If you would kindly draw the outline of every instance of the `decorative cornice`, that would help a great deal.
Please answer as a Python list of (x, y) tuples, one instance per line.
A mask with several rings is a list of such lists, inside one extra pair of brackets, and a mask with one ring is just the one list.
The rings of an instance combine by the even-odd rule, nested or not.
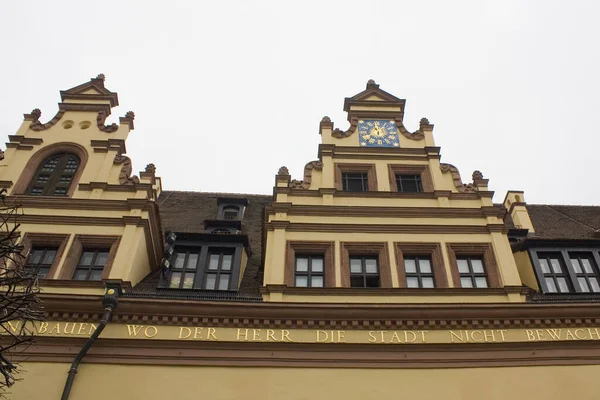
[(289, 183), (289, 187), (293, 189), (302, 189), (306, 190), (306, 189), (310, 188), (311, 183), (312, 179), (312, 170), (315, 169), (321, 172), (323, 165), (321, 161), (316, 160), (310, 162), (305, 165), (304, 172), (304, 180), (293, 180)]

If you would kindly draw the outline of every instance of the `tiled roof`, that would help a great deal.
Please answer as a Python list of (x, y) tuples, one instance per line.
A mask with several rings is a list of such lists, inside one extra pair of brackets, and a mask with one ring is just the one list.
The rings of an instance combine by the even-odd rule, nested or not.
[(261, 284), (263, 225), (264, 212), (265, 206), (271, 203), (272, 195), (190, 192), (178, 191), (163, 191), (157, 201), (159, 208), (163, 230), (176, 232), (189, 233), (204, 233), (204, 221), (216, 219), (218, 214), (217, 198), (242, 198), (248, 201), (243, 217), (241, 233), (247, 235), (251, 252), (238, 293), (179, 290), (157, 289), (158, 282), (160, 277), (158, 272), (152, 273), (140, 282), (130, 294), (134, 296), (142, 296), (190, 299), (254, 301), (260, 299), (259, 288)]
[(535, 230), (535, 234), (533, 237), (545, 239), (599, 239), (600, 237), (594, 232), (600, 229), (600, 206), (551, 205), (526, 204), (527, 209)]

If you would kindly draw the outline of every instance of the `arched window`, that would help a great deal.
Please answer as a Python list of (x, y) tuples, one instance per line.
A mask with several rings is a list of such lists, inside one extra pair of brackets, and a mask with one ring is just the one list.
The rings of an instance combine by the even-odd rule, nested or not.
[(32, 195), (55, 196), (66, 196), (72, 181), (80, 165), (80, 160), (78, 156), (72, 153), (64, 152), (60, 153), (56, 153), (44, 160), (38, 167), (28, 187), (26, 193)]

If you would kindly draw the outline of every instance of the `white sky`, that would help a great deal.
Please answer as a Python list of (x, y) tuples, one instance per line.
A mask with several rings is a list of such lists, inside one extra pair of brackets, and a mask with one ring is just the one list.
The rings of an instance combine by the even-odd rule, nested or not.
[(153, 161), (165, 189), (260, 193), (271, 193), (275, 174), (282, 164), (289, 168), (293, 178), (302, 179), (304, 163), (317, 158), (319, 120), (326, 114), (343, 130), (348, 126), (342, 100), (364, 90), (367, 79), (374, 79), (385, 90), (407, 101), (404, 125), (413, 132), (422, 116), (433, 122), (436, 144), (442, 147), (442, 161), (456, 165), (467, 183), (474, 169), (481, 170), (496, 193), (494, 201), (501, 202), (507, 189), (524, 190), (528, 203), (577, 204), (600, 204), (598, 163), (600, 110), (599, 2), (595, 1), (309, 1), (292, 3), (283, 1), (172, 1), (166, 2), (100, 1), (5, 1), (0, 1), (1, 94), (0, 99), (0, 132), (4, 137), (17, 131), (23, 114), (40, 107), (44, 123), (56, 114), (59, 91), (78, 85), (104, 72), (108, 89), (118, 92), (120, 105), (106, 123), (115, 122), (130, 109), (136, 113), (135, 128), (126, 145), (136, 173)]

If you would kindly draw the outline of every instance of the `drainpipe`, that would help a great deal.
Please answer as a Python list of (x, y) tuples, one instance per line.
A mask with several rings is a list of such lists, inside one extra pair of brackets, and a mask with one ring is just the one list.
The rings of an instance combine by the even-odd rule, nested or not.
[(73, 383), (80, 363), (110, 320), (113, 312), (116, 308), (118, 304), (118, 297), (122, 292), (120, 284), (106, 282), (106, 289), (103, 301), (104, 312), (100, 323), (90, 337), (83, 346), (73, 361), (71, 365), (62, 395), (61, 400), (68, 400)]

